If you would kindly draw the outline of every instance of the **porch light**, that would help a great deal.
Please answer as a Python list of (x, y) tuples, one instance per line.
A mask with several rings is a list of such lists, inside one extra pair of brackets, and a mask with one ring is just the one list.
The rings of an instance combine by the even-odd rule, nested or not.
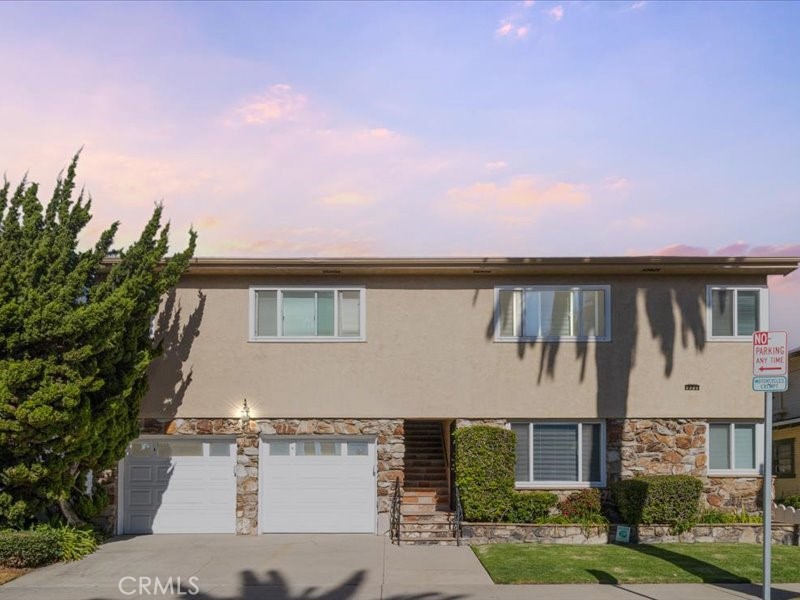
[(249, 409), (246, 398), (245, 398), (243, 402), (242, 408), (240, 414), (240, 418), (242, 425), (246, 425), (250, 419), (250, 414)]

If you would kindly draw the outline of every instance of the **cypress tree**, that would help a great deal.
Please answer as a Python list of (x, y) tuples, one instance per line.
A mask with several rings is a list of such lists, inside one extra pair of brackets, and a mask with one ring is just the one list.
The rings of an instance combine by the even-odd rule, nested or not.
[(64, 176), (60, 176), (51, 199), (45, 207), (38, 199), (38, 185), (23, 180), (13, 191), (7, 180), (0, 190), (0, 525), (23, 526), (53, 507), (59, 507), (70, 522), (76, 520), (68, 499), (82, 486), (87, 474), (112, 467), (124, 454), (127, 444), (137, 436), (138, 405), (147, 388), (146, 369), (161, 349), (151, 341), (150, 327), (163, 295), (178, 282), (194, 252), (197, 234), (191, 230), (188, 248), (167, 259), (169, 224), (161, 225), (162, 207), (158, 204), (138, 239), (124, 251), (111, 251), (119, 223), (110, 226), (90, 249), (79, 250), (79, 235), (90, 220), (91, 200), (82, 191), (73, 199), (78, 155), (74, 156)]

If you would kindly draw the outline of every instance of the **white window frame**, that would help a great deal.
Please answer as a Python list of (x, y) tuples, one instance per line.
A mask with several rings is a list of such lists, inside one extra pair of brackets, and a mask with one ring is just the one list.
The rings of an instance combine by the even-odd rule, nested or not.
[[(764, 449), (764, 422), (752, 421), (713, 420), (708, 422), (705, 448), (707, 459), (707, 472), (708, 476), (713, 476), (724, 477), (728, 476), (735, 477), (750, 477), (763, 475), (764, 461), (763, 451)], [(755, 469), (737, 469), (734, 467), (735, 463), (735, 436), (734, 425), (755, 425)], [(714, 425), (726, 424), (730, 427), (729, 440), (729, 452), (731, 469), (711, 469), (711, 436), (710, 432), (712, 423)]]
[(706, 337), (708, 341), (735, 342), (752, 342), (752, 334), (727, 336), (713, 335), (713, 314), (712, 291), (734, 291), (733, 322), (733, 332), (738, 331), (738, 291), (756, 291), (760, 293), (758, 299), (759, 305), (758, 326), (759, 330), (769, 330), (769, 294), (767, 286), (715, 285), (708, 285), (706, 291)]
[[(366, 342), (366, 288), (362, 286), (249, 286), (249, 301), (248, 342), (301, 342), (318, 343), (341, 342)], [(282, 294), (287, 291), (296, 292), (333, 292), (334, 300), (334, 336), (284, 336), (280, 334), (283, 326), (281, 317), (282, 311)], [(279, 335), (275, 336), (257, 336), (256, 331), (257, 306), (256, 304), (257, 292), (274, 290), (277, 294), (277, 323)], [(359, 293), (360, 318), (359, 325), (360, 336), (339, 336), (339, 292), (355, 291)]]
[(519, 420), (515, 419), (507, 422), (507, 428), (511, 429), (511, 424), (527, 424), (529, 444), (528, 450), (529, 472), (529, 478), (533, 473), (533, 446), (533, 425), (538, 424), (567, 425), (578, 425), (578, 439), (577, 456), (578, 460), (577, 471), (580, 477), (582, 474), (583, 460), (582, 443), (583, 445), (582, 425), (600, 424), (600, 481), (593, 482), (577, 481), (515, 481), (515, 488), (520, 489), (580, 489), (597, 487), (598, 488), (606, 487), (607, 471), (607, 449), (606, 426), (605, 421), (601, 420), (550, 421), (546, 420)]
[[(611, 285), (535, 285), (525, 286), (505, 285), (494, 287), (494, 342), (540, 341), (581, 342), (611, 342)], [(525, 313), (525, 292), (534, 291), (550, 291), (554, 292), (567, 291), (573, 292), (596, 291), (603, 291), (605, 298), (605, 336), (527, 336), (523, 335), (505, 337), (501, 336), (500, 313), (501, 309), (499, 299), (501, 291), (522, 291), (521, 321), (520, 331), (524, 332)], [(583, 294), (579, 295), (578, 315), (582, 313)], [(571, 294), (570, 298), (571, 306), (574, 301), (575, 295)], [(570, 315), (574, 315), (574, 311), (570, 310)]]

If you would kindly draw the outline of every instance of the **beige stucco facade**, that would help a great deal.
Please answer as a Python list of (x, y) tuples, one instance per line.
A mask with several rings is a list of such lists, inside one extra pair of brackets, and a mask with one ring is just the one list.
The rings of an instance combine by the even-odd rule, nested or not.
[[(152, 365), (149, 392), (142, 405), (142, 417), (236, 417), (246, 397), (254, 418), (308, 417), (415, 418), (653, 418), (657, 417), (759, 419), (763, 416), (763, 395), (751, 392), (751, 346), (748, 341), (720, 342), (707, 341), (706, 298), (708, 285), (766, 285), (766, 275), (747, 272), (633, 275), (577, 273), (516, 275), (371, 274), (293, 275), (290, 270), (277, 275), (205, 274), (196, 270), (183, 278), (156, 329), (166, 332), (166, 354)], [(611, 286), (611, 342), (518, 343), (494, 341), (493, 329), (495, 285), (578, 285), (583, 283)], [(365, 342), (249, 342), (249, 288), (257, 286), (364, 286), (366, 290), (366, 321)], [(699, 386), (699, 390), (686, 390), (687, 385)]]

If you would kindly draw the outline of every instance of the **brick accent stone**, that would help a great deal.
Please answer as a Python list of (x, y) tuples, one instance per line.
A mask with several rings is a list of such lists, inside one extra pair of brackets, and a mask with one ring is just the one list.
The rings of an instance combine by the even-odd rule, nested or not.
[(253, 433), (241, 436), (236, 439), (237, 454), (235, 470), (236, 480), (236, 534), (256, 534), (258, 530), (258, 497), (259, 475), (259, 447), (260, 439), (258, 435)]

